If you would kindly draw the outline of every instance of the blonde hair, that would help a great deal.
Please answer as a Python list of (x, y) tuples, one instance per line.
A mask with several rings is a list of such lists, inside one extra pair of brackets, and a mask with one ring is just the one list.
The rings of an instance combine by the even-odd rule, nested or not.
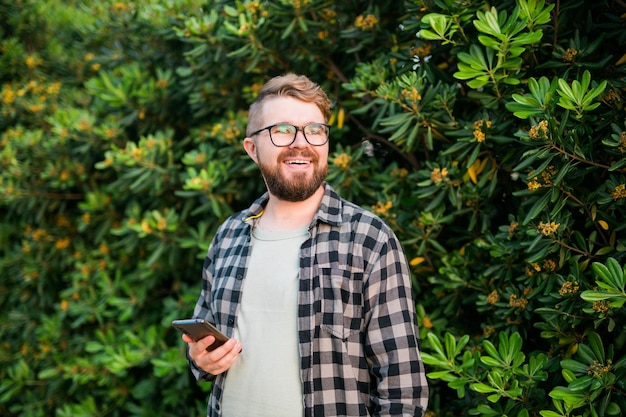
[(256, 125), (260, 116), (264, 101), (268, 98), (273, 97), (292, 97), (305, 102), (316, 104), (324, 116), (324, 122), (329, 121), (331, 104), (327, 95), (318, 84), (312, 81), (306, 76), (290, 73), (285, 75), (272, 78), (261, 88), (257, 97), (249, 108), (247, 134), (260, 127)]

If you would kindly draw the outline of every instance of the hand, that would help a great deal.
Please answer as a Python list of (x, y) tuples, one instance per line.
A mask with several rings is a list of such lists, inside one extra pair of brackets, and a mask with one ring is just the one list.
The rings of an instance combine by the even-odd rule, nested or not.
[(210, 335), (195, 342), (187, 335), (183, 333), (182, 338), (189, 346), (189, 355), (196, 365), (205, 371), (213, 375), (221, 374), (230, 368), (239, 355), (242, 349), (241, 343), (234, 338), (230, 338), (226, 343), (210, 352), (206, 350), (208, 346), (215, 342), (215, 337)]

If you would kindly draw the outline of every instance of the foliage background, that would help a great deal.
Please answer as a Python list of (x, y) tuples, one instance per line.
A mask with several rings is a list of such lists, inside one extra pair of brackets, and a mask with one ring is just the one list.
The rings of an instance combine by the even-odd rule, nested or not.
[(203, 416), (209, 385), (194, 383), (186, 367), (183, 344), (169, 322), (191, 314), (199, 288), (201, 263), (214, 230), (230, 213), (245, 207), (263, 190), (259, 175), (241, 148), (248, 104), (267, 78), (290, 71), (308, 75), (323, 86), (334, 101), (330, 182), (346, 197), (384, 217), (400, 236), (411, 262), (424, 354), (432, 389), (429, 415), (592, 416), (625, 414), (626, 361), (624, 243), (626, 123), (624, 104), (626, 92), (626, 7), (622, 1), (545, 0), (492, 1), (435, 0), (392, 2), (152, 0), (139, 2), (34, 0), (0, 0), (0, 77), (2, 84), (0, 133), (0, 414), (4, 416)]

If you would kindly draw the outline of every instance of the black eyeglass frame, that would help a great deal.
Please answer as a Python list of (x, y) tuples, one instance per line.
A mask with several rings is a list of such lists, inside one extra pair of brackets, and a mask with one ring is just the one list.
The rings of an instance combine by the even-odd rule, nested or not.
[[(312, 146), (323, 146), (328, 143), (330, 136), (330, 130), (331, 126), (327, 124), (323, 123), (312, 123), (302, 126), (298, 126), (287, 123), (279, 123), (265, 127), (253, 132), (249, 136), (251, 137), (260, 133), (265, 130), (268, 130), (270, 140), (274, 146), (279, 147), (286, 147), (291, 145), (296, 141), (298, 131), (302, 131), (304, 137), (307, 143), (308, 143)], [(277, 145), (273, 140), (271, 132), (271, 129), (275, 127), (282, 125), (287, 125), (296, 128), (293, 139), (290, 143), (283, 145)], [(325, 142), (321, 144), (314, 144), (309, 141), (304, 130), (307, 127), (312, 125), (325, 126), (327, 130), (327, 133)]]

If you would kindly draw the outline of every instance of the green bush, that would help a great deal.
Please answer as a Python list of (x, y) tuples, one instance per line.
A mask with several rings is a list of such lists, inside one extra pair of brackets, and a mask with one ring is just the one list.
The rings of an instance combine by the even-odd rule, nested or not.
[(388, 2), (154, 0), (143, 2), (32, 0), (0, 0), (0, 76), (2, 92), (0, 155), (0, 414), (10, 416), (203, 416), (210, 385), (195, 383), (187, 369), (182, 341), (168, 323), (191, 314), (199, 289), (201, 263), (215, 228), (232, 212), (247, 206), (264, 188), (258, 172), (241, 147), (248, 107), (260, 86), (271, 76), (290, 71), (307, 74), (322, 85), (334, 101), (329, 181), (342, 195), (384, 217), (402, 240), (412, 266), (423, 352), (431, 385), (430, 415), (588, 416), (623, 415), (626, 408), (626, 276), (625, 265), (626, 143), (626, 23), (616, 2), (505, 0), (496, 2), (447, 0)]

